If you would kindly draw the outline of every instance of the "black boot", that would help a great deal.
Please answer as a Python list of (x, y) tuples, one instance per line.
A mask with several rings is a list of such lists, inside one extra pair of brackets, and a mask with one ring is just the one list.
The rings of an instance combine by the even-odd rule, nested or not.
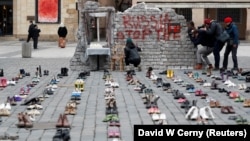
[(3, 69), (0, 69), (0, 77), (3, 77), (4, 76), (4, 72)]

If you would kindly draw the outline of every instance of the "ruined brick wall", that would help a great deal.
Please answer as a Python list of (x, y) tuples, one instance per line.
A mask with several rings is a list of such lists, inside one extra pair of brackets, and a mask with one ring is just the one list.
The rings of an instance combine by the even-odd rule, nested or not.
[(164, 70), (167, 68), (171, 68), (182, 69), (193, 67), (196, 60), (195, 54), (195, 50), (192, 43), (189, 39), (187, 32), (187, 24), (184, 16), (176, 14), (173, 9), (165, 9), (161, 10), (157, 8), (150, 8), (145, 5), (145, 3), (140, 3), (128, 9), (122, 13), (116, 13), (116, 16), (114, 20), (115, 25), (114, 28), (114, 41), (119, 42), (124, 44), (126, 38), (131, 37), (135, 43), (143, 49), (142, 53), (141, 51), (142, 62), (141, 64), (143, 69), (146, 69), (150, 66), (155, 69)]
[[(138, 4), (128, 9), (122, 13), (121, 12), (115, 13), (113, 8), (109, 7), (101, 7), (97, 2), (88, 1), (82, 6), (80, 23), (78, 33), (78, 42), (75, 53), (70, 62), (70, 66), (71, 70), (76, 71), (90, 70), (93, 65), (96, 64), (94, 58), (86, 60), (84, 56), (87, 47), (87, 43), (86, 20), (84, 13), (93, 12), (108, 12), (111, 21), (107, 28), (111, 39), (108, 39), (110, 48), (114, 47), (115, 43), (125, 44), (126, 38), (131, 37), (136, 44), (142, 48), (142, 52), (140, 52), (142, 60), (141, 65), (142, 69), (147, 69), (148, 67), (152, 67), (156, 70), (164, 70), (168, 68), (180, 69), (184, 69), (193, 68), (196, 60), (195, 51), (193, 45), (189, 39), (187, 32), (187, 24), (185, 18), (181, 15), (177, 15), (173, 9), (165, 9), (161, 10), (157, 8), (149, 8), (143, 3)], [(106, 69), (110, 69), (109, 61), (103, 61), (107, 59), (102, 58), (101, 61), (105, 63), (101, 66)]]

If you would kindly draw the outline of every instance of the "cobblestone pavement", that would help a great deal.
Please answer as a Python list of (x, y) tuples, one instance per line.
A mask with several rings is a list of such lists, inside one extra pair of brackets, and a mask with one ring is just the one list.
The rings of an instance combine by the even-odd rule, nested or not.
[[(30, 83), (35, 75), (36, 68), (41, 65), (42, 70), (49, 70), (49, 75), (41, 77), (39, 83), (34, 87), (30, 91), (28, 98), (37, 97), (41, 95), (44, 89), (53, 77), (60, 73), (62, 67), (69, 67), (69, 61), (74, 53), (76, 43), (69, 43), (65, 49), (58, 48), (56, 42), (39, 42), (38, 50), (32, 50), (32, 58), (21, 58), (21, 42), (17, 41), (4, 41), (0, 43), (0, 68), (4, 68), (4, 75), (8, 80), (17, 76), (20, 69), (24, 69), (26, 72), (30, 72), (31, 76), (27, 76), (19, 80), (15, 86), (7, 86), (0, 91), (0, 105), (6, 101), (8, 96), (18, 95), (21, 88)], [(2, 121), (0, 125), (0, 136), (6, 133), (10, 135), (18, 135), (20, 141), (47, 141), (52, 139), (56, 132), (56, 124), (60, 114), (64, 112), (66, 104), (70, 101), (71, 94), (74, 90), (74, 83), (80, 72), (74, 72), (69, 69), (68, 76), (63, 77), (58, 84), (58, 87), (54, 94), (44, 100), (42, 103), (43, 108), (33, 123), (34, 128), (17, 128), (18, 119), (17, 117), (18, 113), (26, 111), (27, 106), (20, 105), (24, 102), (17, 102), (17, 106), (11, 106), (10, 115), (1, 117)], [(114, 138), (108, 138), (107, 132), (110, 127), (108, 122), (104, 122), (106, 105), (104, 97), (105, 83), (103, 77), (104, 71), (92, 71), (85, 81), (85, 89), (81, 96), (80, 104), (77, 107), (76, 115), (67, 115), (70, 125), (71, 123), (70, 133), (72, 141), (110, 141)], [(115, 89), (115, 96), (117, 104), (121, 126), (119, 127), (121, 134), (120, 139), (124, 141), (133, 141), (133, 125), (138, 124), (154, 124), (152, 118), (144, 104), (140, 93), (134, 90), (135, 85), (129, 85), (125, 78), (124, 72), (112, 71), (111, 74), (114, 81), (118, 82), (120, 87)], [(187, 71), (198, 72), (201, 77), (208, 82), (212, 82), (213, 78), (201, 74), (201, 71), (187, 70), (174, 70), (175, 75), (182, 79), (185, 82), (194, 84), (195, 89), (199, 89), (208, 94), (207, 99), (212, 99), (219, 100), (222, 106), (233, 106), (236, 114), (222, 114), (220, 108), (212, 108), (212, 112), (214, 113), (215, 119), (209, 120), (207, 124), (211, 125), (226, 124), (238, 124), (233, 120), (228, 120), (231, 115), (240, 115), (244, 118), (250, 121), (250, 109), (243, 107), (243, 102), (236, 102), (224, 93), (222, 93), (199, 84), (193, 78), (189, 78), (184, 72)], [(159, 108), (162, 113), (166, 114), (166, 120), (168, 124), (178, 125), (182, 124), (195, 125), (199, 122), (195, 120), (187, 120), (185, 117), (185, 111), (176, 100), (171, 93), (168, 93), (157, 87), (153, 81), (146, 77), (146, 69), (141, 72), (136, 72), (134, 78), (145, 84), (146, 87), (152, 89), (154, 95), (158, 95), (160, 98), (157, 103)], [(172, 89), (177, 89), (186, 96), (189, 101), (197, 100), (197, 107), (203, 107), (209, 105), (206, 100), (194, 95), (193, 93), (189, 93), (186, 88), (175, 83), (164, 75), (160, 75), (159, 71), (155, 71), (156, 75), (164, 81), (170, 83)], [(245, 70), (250, 69), (250, 58), (247, 53), (249, 52), (249, 44), (243, 42), (238, 52), (239, 64)], [(223, 88), (228, 91), (236, 91), (244, 98), (250, 98), (250, 95), (243, 90), (239, 90), (238, 84), (246, 84), (247, 87), (249, 84), (244, 81), (229, 77), (229, 79), (237, 85), (234, 87), (228, 87), (223, 84), (221, 80), (216, 80), (219, 88)], [(220, 76), (218, 71), (211, 72), (216, 76)], [(232, 66), (231, 60), (229, 58), (229, 66)]]

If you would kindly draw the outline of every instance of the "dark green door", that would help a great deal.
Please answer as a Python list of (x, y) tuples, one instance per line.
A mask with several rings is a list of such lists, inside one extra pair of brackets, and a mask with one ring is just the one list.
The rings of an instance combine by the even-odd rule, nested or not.
[(8, 35), (12, 35), (13, 33), (13, 1), (11, 0), (0, 0), (0, 34), (1, 36)]

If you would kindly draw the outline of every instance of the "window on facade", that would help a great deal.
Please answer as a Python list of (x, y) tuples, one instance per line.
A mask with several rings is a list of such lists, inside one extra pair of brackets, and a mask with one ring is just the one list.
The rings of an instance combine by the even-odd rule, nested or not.
[(187, 21), (191, 21), (192, 19), (192, 9), (190, 8), (176, 8), (175, 11), (177, 14), (182, 15), (184, 16)]
[(217, 15), (217, 19), (219, 22), (223, 22), (225, 17), (229, 16), (232, 17), (233, 21), (238, 23), (242, 20), (240, 20), (241, 16), (240, 17), (241, 13), (240, 14), (241, 10), (237, 8), (220, 8), (219, 10), (218, 8)]

